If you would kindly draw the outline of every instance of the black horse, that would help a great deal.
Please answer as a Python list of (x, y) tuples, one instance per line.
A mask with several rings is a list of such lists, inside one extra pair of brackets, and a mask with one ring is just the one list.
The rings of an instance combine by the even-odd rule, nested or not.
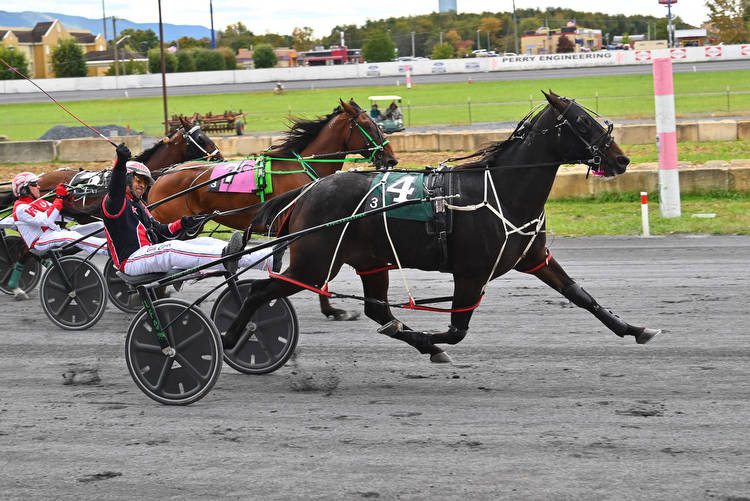
[[(434, 212), (442, 217), (442, 223), (393, 218), (396, 212), (362, 218), (299, 236), (291, 245), (291, 265), (281, 275), (256, 282), (223, 340), (227, 349), (251, 335), (245, 327), (254, 311), (268, 300), (297, 293), (303, 284), (320, 288), (336, 275), (343, 263), (349, 264), (360, 274), (367, 300), (364, 313), (383, 326), (380, 332), (409, 343), (437, 363), (451, 360), (437, 344), (456, 344), (466, 336), (473, 309), (478, 305), (489, 281), (513, 269), (534, 275), (578, 306), (588, 310), (618, 336), (633, 336), (639, 345), (647, 342), (661, 331), (630, 325), (600, 305), (568, 275), (546, 249), (544, 207), (560, 164), (585, 163), (598, 174), (609, 178), (624, 173), (630, 161), (611, 137), (612, 124), (602, 124), (573, 100), (545, 93), (548, 103), (538, 114), (524, 118), (507, 141), (495, 143), (467, 158), (478, 158), (438, 174), (449, 181), (442, 184), (444, 194), (457, 195), (435, 205)], [(415, 194), (416, 185), (399, 178), (382, 183), (382, 192), (373, 191), (375, 173), (346, 172), (330, 176), (308, 187), (274, 198), (255, 216), (259, 224), (268, 224), (297, 197), (296, 203), (288, 210), (280, 234), (291, 234), (390, 203), (382, 195), (388, 191), (396, 203)], [(444, 333), (413, 332), (393, 317), (387, 301), (388, 271), (395, 263), (406, 268), (451, 272), (454, 280), (450, 327)], [(440, 193), (434, 180), (425, 182), (424, 192)], [(446, 203), (442, 213), (438, 204)]]

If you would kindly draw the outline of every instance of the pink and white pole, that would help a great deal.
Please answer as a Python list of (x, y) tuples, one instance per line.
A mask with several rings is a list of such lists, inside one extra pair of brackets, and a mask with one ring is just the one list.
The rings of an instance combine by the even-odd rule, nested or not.
[(657, 143), (659, 162), (660, 210), (662, 217), (668, 218), (681, 217), (679, 174), (677, 160), (676, 122), (675, 115), (672, 64), (671, 58), (655, 58), (653, 62), (653, 69), (656, 121)]
[(648, 196), (647, 192), (640, 192), (641, 200), (642, 231), (642, 237), (650, 237), (649, 213), (648, 212)]

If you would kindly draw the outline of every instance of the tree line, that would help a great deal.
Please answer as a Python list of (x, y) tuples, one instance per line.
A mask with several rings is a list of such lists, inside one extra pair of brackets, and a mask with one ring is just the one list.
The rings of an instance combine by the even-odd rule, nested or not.
[[(511, 12), (458, 13), (450, 12), (367, 21), (362, 26), (340, 25), (333, 28), (328, 35), (316, 39), (310, 27), (297, 27), (288, 35), (269, 33), (257, 36), (241, 22), (230, 24), (223, 30), (218, 31), (216, 39), (217, 49), (212, 49), (209, 37), (200, 38), (182, 37), (167, 44), (176, 48), (175, 52), (165, 51), (166, 72), (211, 71), (237, 68), (236, 55), (241, 48), (253, 50), (255, 68), (272, 67), (278, 62), (272, 47), (291, 47), (297, 51), (305, 51), (319, 45), (326, 46), (339, 45), (342, 32), (348, 48), (362, 49), (364, 59), (371, 62), (391, 60), (399, 56), (429, 57), (440, 59), (470, 56), (473, 50), (480, 48), (502, 52), (516, 52), (518, 40), (524, 32), (532, 32), (543, 26), (553, 29), (563, 27), (572, 20), (578, 27), (602, 30), (605, 42), (617, 35), (651, 34), (651, 39), (667, 39), (667, 17), (612, 15), (552, 7), (545, 9), (517, 9), (515, 26)], [(712, 43), (744, 43), (750, 41), (750, 0), (708, 0), (709, 16), (707, 27)], [(123, 37), (130, 34), (121, 47), (134, 53), (147, 54), (149, 63), (141, 63), (124, 58), (118, 74), (161, 72), (159, 40), (153, 30), (124, 29), (119, 33)], [(86, 60), (82, 50), (71, 40), (62, 40), (52, 51), (52, 65), (57, 77), (86, 76)], [(28, 73), (28, 63), (23, 53), (0, 47), (0, 56), (24, 74)], [(4, 66), (0, 70), (0, 79), (21, 78)], [(692, 27), (677, 17), (672, 20), (676, 29)], [(115, 74), (113, 66), (107, 74)]]

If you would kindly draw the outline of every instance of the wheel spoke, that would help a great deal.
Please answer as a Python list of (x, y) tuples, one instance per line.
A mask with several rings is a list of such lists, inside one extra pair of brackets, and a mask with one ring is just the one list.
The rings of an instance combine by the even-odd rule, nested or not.
[(172, 357), (164, 357), (164, 361), (162, 366), (160, 372), (159, 376), (153, 388), (157, 391), (161, 389), (165, 383), (167, 378), (168, 373), (171, 372), (172, 362)]
[(139, 341), (134, 341), (133, 344), (134, 349), (140, 352), (149, 353), (162, 353), (162, 347), (158, 344), (154, 344), (146, 343)]
[(187, 369), (192, 373), (194, 377), (197, 381), (201, 383), (205, 383), (210, 377), (210, 373), (205, 376), (196, 368), (178, 351), (175, 356), (175, 357), (182, 366)]
[(205, 333), (205, 326), (201, 325), (201, 329), (190, 335), (177, 344), (175, 348), (178, 352), (182, 350), (187, 346), (193, 341), (198, 338)]
[(67, 295), (66, 294), (64, 301), (60, 302), (60, 306), (57, 310), (53, 310), (51, 307), (50, 310), (53, 315), (53, 316), (58, 317), (65, 308), (66, 310), (67, 306), (69, 306), (72, 301), (73, 298)]
[(101, 288), (99, 281), (95, 281), (88, 285), (82, 285), (76, 288), (76, 293), (79, 295), (83, 292), (87, 291), (91, 289), (96, 289), (100, 290)]

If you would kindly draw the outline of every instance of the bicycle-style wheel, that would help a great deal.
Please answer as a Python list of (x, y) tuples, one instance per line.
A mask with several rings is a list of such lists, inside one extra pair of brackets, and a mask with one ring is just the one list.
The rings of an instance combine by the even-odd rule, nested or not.
[[(287, 298), (279, 298), (262, 306), (254, 313), (235, 346), (231, 350), (224, 350), (224, 361), (237, 371), (247, 374), (263, 374), (272, 372), (283, 366), (292, 355), (297, 344), (299, 336), (298, 322), (295, 310)], [(230, 284), (218, 297), (212, 309), (211, 316), (219, 332), (223, 335), (236, 317), (243, 300), (248, 294), (252, 286), (253, 280), (238, 281), (236, 291)]]
[(149, 397), (163, 404), (172, 405), (187, 405), (195, 402), (208, 394), (218, 379), (222, 365), (222, 350), (220, 336), (210, 319), (198, 308), (183, 300), (169, 298), (155, 301), (153, 307), (170, 344), (175, 350), (174, 356), (165, 355), (162, 351), (155, 333), (152, 321), (145, 309), (141, 310), (131, 322), (126, 338), (126, 360), (128, 369), (137, 386)]
[[(21, 237), (16, 235), (2, 236), (5, 241), (5, 245), (0, 241), (0, 291), (11, 296), (13, 293), (8, 286), (8, 282), (18, 260), (22, 253), (26, 247)], [(24, 262), (24, 269), (19, 280), (19, 286), (24, 292), (28, 292), (34, 289), (39, 282), (42, 276), (42, 266), (39, 260), (33, 256), (28, 255)]]
[(107, 294), (110, 301), (121, 311), (132, 314), (136, 313), (142, 309), (143, 304), (139, 295), (135, 290), (131, 290), (127, 284), (117, 275), (117, 270), (114, 266), (110, 257), (104, 267), (104, 276), (107, 288)]
[(40, 298), (43, 310), (54, 324), (66, 330), (83, 330), (92, 326), (100, 319), (104, 312), (107, 300), (104, 279), (101, 273), (91, 262), (75, 256), (67, 256), (59, 259), (57, 263), (48, 268), (43, 275), (40, 286)]

